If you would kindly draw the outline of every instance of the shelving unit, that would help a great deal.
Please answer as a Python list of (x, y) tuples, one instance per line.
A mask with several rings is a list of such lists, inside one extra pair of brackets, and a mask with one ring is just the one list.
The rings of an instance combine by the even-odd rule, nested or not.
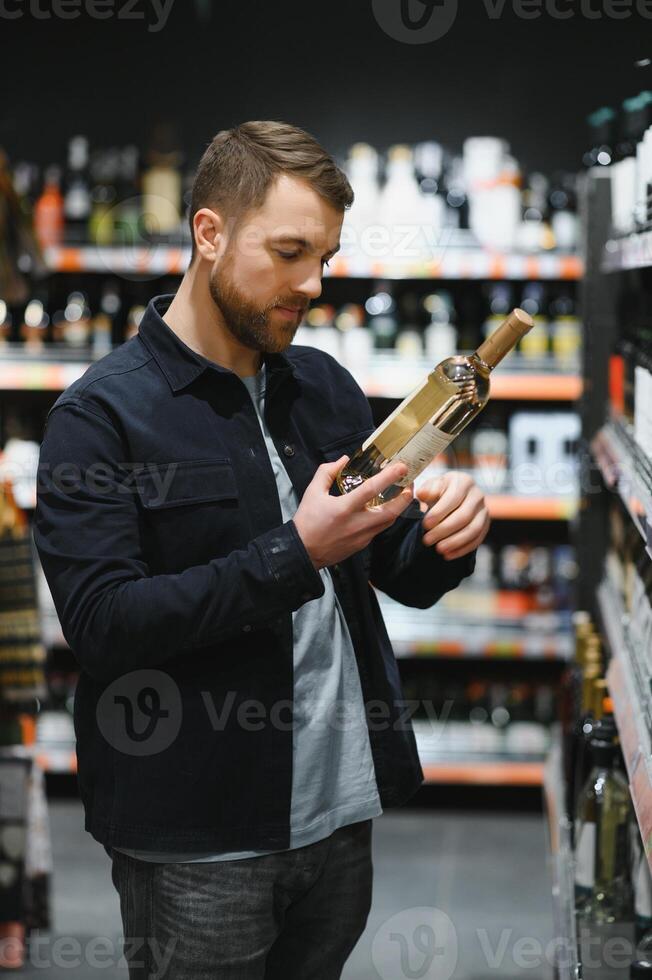
[(574, 857), (571, 845), (571, 825), (564, 803), (564, 782), (562, 764), (561, 730), (556, 726), (553, 730), (551, 738), (551, 748), (544, 767), (543, 786), (548, 822), (549, 862), (553, 884), (553, 897), (555, 936), (559, 940), (556, 950), (556, 975), (559, 980), (581, 980), (581, 968), (580, 964), (574, 900)]
[(641, 452), (624, 422), (612, 420), (601, 429), (592, 440), (591, 447), (595, 459), (607, 486), (619, 495), (639, 532), (652, 559), (652, 484), (650, 480), (650, 465)]
[(458, 722), (433, 722), (414, 719), (413, 724), (420, 758), (426, 782), (475, 785), (541, 786), (543, 781), (544, 763), (547, 747), (547, 733), (543, 726), (528, 725), (529, 744), (526, 737), (518, 748), (514, 743), (518, 741), (496, 730), (489, 724), (476, 725)]
[(650, 694), (650, 679), (644, 665), (647, 651), (637, 650), (631, 641), (628, 630), (628, 618), (615, 591), (605, 580), (599, 588), (598, 599), (601, 619), (611, 654), (611, 660), (607, 678), (614, 703), (614, 714), (618, 727), (622, 751), (628, 775), (633, 802), (648, 862), (652, 870), (652, 766), (650, 724), (652, 713), (652, 698)]
[[(402, 259), (388, 260), (359, 260), (336, 256), (325, 271), (325, 277), (400, 279), (405, 278), (463, 280), (579, 280), (583, 273), (583, 262), (577, 254), (552, 251), (542, 254), (497, 253), (477, 247), (452, 246), (444, 238), (434, 246), (435, 255), (430, 261)], [(58, 247), (46, 249), (46, 261), (52, 272), (100, 272), (122, 275), (145, 276), (177, 275), (185, 273), (190, 257), (190, 246), (172, 247), (168, 245), (153, 243), (149, 245)]]
[(652, 230), (617, 239), (609, 239), (604, 246), (602, 265), (602, 272), (609, 273), (646, 268), (652, 266)]

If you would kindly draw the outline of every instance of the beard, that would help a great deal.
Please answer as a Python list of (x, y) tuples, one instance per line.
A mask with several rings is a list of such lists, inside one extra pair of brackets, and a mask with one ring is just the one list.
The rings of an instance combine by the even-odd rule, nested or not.
[[(237, 288), (230, 276), (231, 264), (228, 260), (209, 277), (209, 289), (211, 297), (223, 319), (225, 325), (232, 335), (244, 346), (257, 351), (271, 353), (281, 353), (291, 344), (308, 304), (302, 302), (293, 297), (277, 297), (262, 309)], [(274, 308), (281, 306), (292, 308), (301, 306), (301, 315), (297, 314), (296, 321), (283, 321), (279, 318), (276, 324), (270, 323)]]

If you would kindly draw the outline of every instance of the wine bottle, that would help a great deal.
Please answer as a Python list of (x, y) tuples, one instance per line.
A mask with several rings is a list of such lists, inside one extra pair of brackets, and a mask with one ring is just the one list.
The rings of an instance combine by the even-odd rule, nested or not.
[(407, 474), (372, 500), (367, 506), (377, 506), (394, 498), (428, 466), (434, 457), (446, 448), (486, 405), (490, 391), (489, 377), (492, 370), (534, 324), (531, 317), (521, 309), (515, 309), (497, 330), (487, 338), (473, 354), (452, 356), (443, 360), (364, 442), (336, 477), (341, 493), (349, 492), (380, 471), (390, 462), (403, 462), (408, 468)]
[(633, 912), (633, 901), (629, 854), (629, 827), (632, 817), (632, 804), (627, 780), (616, 761), (620, 750), (615, 723), (608, 728), (606, 716), (599, 730), (594, 733), (590, 743), (593, 760), (593, 767), (577, 802), (576, 830), (575, 901), (578, 922), (591, 923), (607, 923), (629, 920)]

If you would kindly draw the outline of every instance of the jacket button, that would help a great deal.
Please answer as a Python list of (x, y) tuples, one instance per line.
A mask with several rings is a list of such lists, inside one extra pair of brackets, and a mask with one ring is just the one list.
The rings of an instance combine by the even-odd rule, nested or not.
[(287, 457), (291, 457), (295, 455), (295, 450), (293, 446), (289, 444), (286, 444), (283, 449), (284, 455)]
[(243, 632), (251, 632), (252, 628), (252, 626), (248, 624), (246, 625), (244, 625), (242, 629)]

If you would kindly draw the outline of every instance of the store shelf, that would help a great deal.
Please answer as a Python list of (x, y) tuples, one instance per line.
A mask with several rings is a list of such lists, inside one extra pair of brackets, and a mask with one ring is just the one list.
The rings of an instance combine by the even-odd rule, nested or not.
[[(579, 256), (571, 253), (553, 252), (534, 255), (492, 252), (481, 248), (462, 248), (442, 243), (434, 248), (438, 255), (431, 260), (356, 260), (337, 256), (325, 270), (325, 276), (353, 278), (495, 280), (577, 280), (583, 276), (583, 262)], [(190, 259), (190, 247), (173, 247), (154, 244), (142, 247), (112, 246), (55, 247), (46, 250), (46, 262), (53, 272), (86, 272), (141, 276), (184, 274)]]
[(544, 497), (521, 495), (495, 495), (489, 494), (485, 497), (490, 516), (495, 520), (544, 520), (563, 521), (570, 520), (575, 517), (578, 507), (577, 499), (563, 496)]
[(38, 763), (44, 771), (52, 773), (75, 773), (77, 769), (77, 761), (73, 721), (71, 715), (66, 710), (43, 710), (37, 717), (36, 724), (36, 742), (34, 746), (34, 753)]
[(542, 786), (544, 761), (549, 741), (548, 733), (544, 726), (533, 723), (513, 723), (506, 729), (500, 730), (488, 723), (474, 724), (467, 722), (414, 719), (413, 724), (419, 754), (426, 782), (460, 784)]
[(453, 763), (422, 764), (425, 782), (431, 784), (502, 786), (526, 786), (533, 787), (543, 785), (543, 763), (533, 763), (497, 760), (493, 762), (489, 761), (472, 761)]
[(625, 422), (612, 421), (601, 429), (590, 444), (592, 452), (607, 486), (619, 495), (644, 541), (649, 555), (652, 559), (652, 482), (649, 463), (636, 444)]
[(423, 657), (489, 659), (566, 660), (570, 659), (571, 653), (570, 635), (560, 634), (550, 636), (534, 634), (530, 635), (524, 630), (512, 632), (498, 628), (473, 627), (461, 625), (459, 630), (459, 634), (466, 633), (464, 637), (460, 635), (443, 635), (431, 640), (395, 640), (390, 637), (396, 658)]
[(58, 361), (26, 359), (1, 359), (0, 364), (0, 390), (41, 390), (62, 391), (81, 377), (89, 366), (89, 363), (72, 362), (64, 363)]
[(574, 856), (571, 844), (571, 823), (565, 808), (561, 732), (557, 724), (552, 731), (550, 752), (545, 764), (543, 782), (544, 796), (546, 804), (550, 862), (553, 885), (552, 889), (555, 935), (559, 940), (556, 950), (556, 975), (559, 980), (579, 980), (581, 973), (579, 959), (574, 897)]
[[(491, 379), (491, 396), (492, 400), (561, 401), (576, 401), (582, 393), (582, 381), (578, 374), (571, 370), (562, 371), (551, 357), (534, 362), (515, 354), (510, 357), (506, 368), (499, 368)], [(399, 356), (393, 352), (380, 352), (373, 355), (369, 367), (357, 368), (353, 365), (346, 365), (368, 397), (383, 397), (401, 399), (421, 383), (434, 367), (427, 358), (410, 358)]]
[(77, 771), (77, 758), (74, 746), (68, 748), (60, 747), (44, 747), (37, 745), (35, 755), (36, 760), (41, 769), (46, 773), (59, 774), (75, 774)]
[(648, 861), (652, 870), (652, 768), (650, 732), (650, 719), (652, 712), (652, 698), (644, 663), (649, 651), (637, 651), (630, 641), (627, 616), (615, 590), (605, 579), (598, 588), (598, 600), (601, 618), (611, 655), (607, 677), (610, 693), (614, 703), (614, 714), (618, 729), (623, 756), (627, 770), (632, 798)]
[[(48, 348), (40, 355), (29, 354), (17, 344), (11, 346), (11, 350), (0, 350), (0, 390), (62, 390), (80, 377), (93, 361), (92, 351), (86, 349), (73, 359), (65, 348), (55, 352)], [(571, 372), (559, 372), (552, 363), (547, 370), (528, 370), (525, 366), (518, 370), (498, 372), (491, 380), (491, 397), (495, 400), (558, 401), (574, 401), (580, 397), (582, 389), (581, 377)], [(408, 359), (392, 353), (380, 353), (372, 357), (369, 367), (363, 370), (350, 367), (351, 372), (368, 397), (381, 397), (402, 399), (422, 381), (434, 366), (426, 359)]]
[(642, 232), (619, 239), (612, 239), (607, 242), (604, 249), (602, 265), (602, 271), (606, 273), (645, 268), (652, 266), (652, 231)]

